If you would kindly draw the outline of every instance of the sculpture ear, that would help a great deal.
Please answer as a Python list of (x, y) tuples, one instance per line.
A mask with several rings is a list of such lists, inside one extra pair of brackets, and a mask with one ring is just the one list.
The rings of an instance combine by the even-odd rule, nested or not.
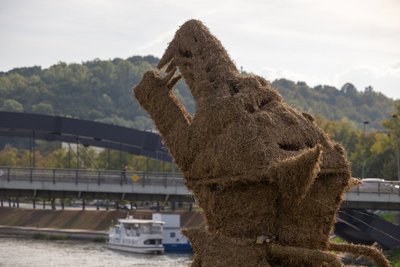
[(316, 145), (315, 147), (302, 151), (296, 156), (276, 163), (268, 169), (267, 177), (271, 177), (271, 182), (276, 183), (280, 191), (282, 198), (292, 203), (296, 203), (303, 199), (314, 182), (319, 170), (319, 164), (322, 151), (321, 145)]

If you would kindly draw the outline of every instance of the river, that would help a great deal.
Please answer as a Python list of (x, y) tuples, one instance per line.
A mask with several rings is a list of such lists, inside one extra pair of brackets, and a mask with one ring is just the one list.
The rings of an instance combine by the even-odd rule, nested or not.
[(163, 255), (151, 255), (133, 254), (108, 250), (105, 243), (97, 243), (77, 241), (49, 241), (25, 239), (21, 238), (0, 237), (0, 267), (40, 267), (83, 266), (87, 267), (116, 266), (120, 267), (135, 266), (148, 267), (152, 266), (178, 267), (189, 266), (191, 261), (192, 255), (171, 255), (167, 254)]

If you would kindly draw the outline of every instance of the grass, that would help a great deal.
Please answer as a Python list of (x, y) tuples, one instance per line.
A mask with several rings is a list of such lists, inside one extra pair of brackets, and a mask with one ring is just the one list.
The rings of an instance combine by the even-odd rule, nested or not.
[(394, 214), (391, 212), (382, 212), (384, 213), (380, 213), (379, 216), (386, 221), (387, 221), (392, 223), (394, 219)]
[(66, 235), (51, 235), (39, 233), (36, 233), (32, 235), (32, 238), (38, 240), (67, 240), (70, 238)]
[(388, 257), (389, 261), (390, 260), (392, 267), (400, 267), (400, 248), (398, 249), (397, 249), (393, 251), (392, 251)]
[(337, 236), (336, 236), (332, 238), (331, 237), (330, 242), (335, 243), (346, 243), (348, 242), (343, 239)]

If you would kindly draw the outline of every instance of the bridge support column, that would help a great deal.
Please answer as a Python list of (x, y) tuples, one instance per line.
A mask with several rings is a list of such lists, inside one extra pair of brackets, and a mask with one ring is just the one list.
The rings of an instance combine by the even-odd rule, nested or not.
[(11, 198), (9, 196), (8, 200), (9, 206), (11, 209)]
[(36, 209), (36, 198), (34, 198), (32, 199), (33, 209)]
[(176, 209), (176, 202), (174, 201), (173, 200), (171, 205), (172, 207), (172, 211), (175, 211)]
[(395, 212), (393, 218), (393, 224), (398, 225), (400, 226), (400, 212)]
[(15, 201), (16, 199), (16, 207), (19, 208), (19, 197), (16, 197)]
[(51, 209), (54, 210), (56, 209), (55, 204), (55, 200), (53, 197), (51, 200)]

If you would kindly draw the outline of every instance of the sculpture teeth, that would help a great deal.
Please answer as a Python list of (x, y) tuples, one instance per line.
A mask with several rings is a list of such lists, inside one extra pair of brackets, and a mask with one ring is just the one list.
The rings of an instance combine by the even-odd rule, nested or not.
[(167, 65), (173, 58), (174, 53), (172, 53), (172, 48), (171, 44), (167, 49), (162, 57), (159, 62), (157, 66), (160, 69)]
[(172, 89), (171, 88), (183, 77), (180, 75), (179, 75), (175, 77), (168, 83), (168, 88)]
[(169, 63), (168, 68), (167, 66), (166, 72), (170, 72), (174, 68), (176, 67), (176, 64), (174, 59), (172, 59)]
[(161, 58), (159, 64), (158, 62), (157, 68), (161, 69), (163, 67), (169, 63), (172, 59), (173, 57), (171, 53), (165, 53), (163, 57)]
[(174, 68), (173, 69), (169, 71), (167, 69), (167, 75), (162, 79), (166, 82), (168, 82), (173, 77), (175, 73), (177, 68), (176, 67)]

